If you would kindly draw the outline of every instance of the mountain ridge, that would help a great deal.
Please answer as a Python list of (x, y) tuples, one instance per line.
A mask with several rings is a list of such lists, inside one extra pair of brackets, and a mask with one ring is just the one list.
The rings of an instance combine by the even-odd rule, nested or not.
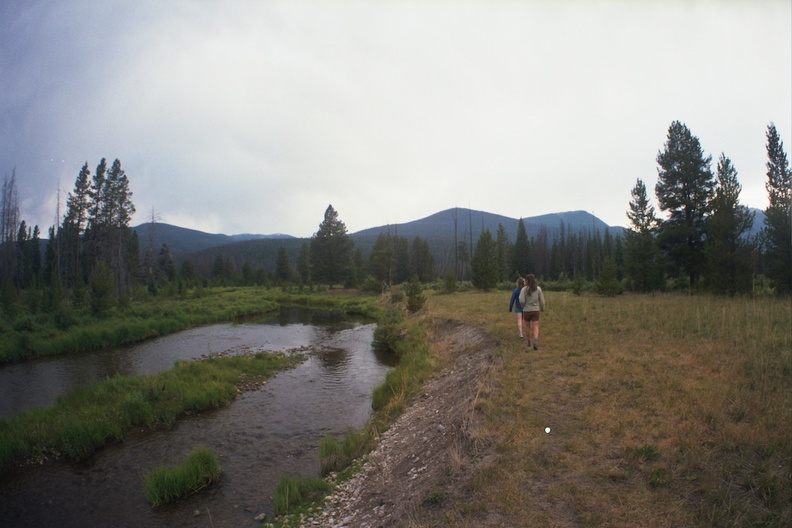
[[(132, 228), (137, 232), (142, 253), (149, 248), (157, 254), (163, 244), (167, 245), (176, 261), (192, 260), (198, 272), (209, 274), (218, 256), (233, 260), (239, 266), (248, 261), (254, 268), (275, 269), (279, 247), (285, 249), (291, 262), (296, 264), (301, 246), (311, 238), (300, 238), (285, 234), (266, 235), (247, 234), (237, 235), (212, 234), (162, 223), (145, 223)], [(514, 243), (520, 219), (456, 206), (413, 221), (397, 224), (387, 224), (364, 229), (348, 234), (363, 257), (367, 258), (378, 237), (384, 233), (405, 238), (410, 242), (418, 236), (429, 244), (435, 261), (440, 264), (449, 261), (455, 253), (455, 243), (475, 244), (482, 231), (487, 229), (496, 237), (499, 225), (503, 225), (507, 239)], [(610, 226), (589, 212), (576, 210), (522, 218), (529, 240), (544, 235), (550, 242), (561, 235), (577, 234), (622, 235), (626, 229), (619, 226)], [(756, 216), (753, 229), (748, 235), (754, 235), (763, 224), (764, 213), (754, 209)]]

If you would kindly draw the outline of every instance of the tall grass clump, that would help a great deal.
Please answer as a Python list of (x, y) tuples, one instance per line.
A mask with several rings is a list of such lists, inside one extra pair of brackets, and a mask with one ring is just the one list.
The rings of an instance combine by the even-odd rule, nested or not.
[(283, 515), (305, 507), (316, 502), (327, 494), (332, 488), (331, 484), (318, 477), (293, 477), (286, 476), (281, 477), (273, 495), (273, 510), (276, 515)]
[(174, 466), (161, 466), (153, 469), (146, 474), (145, 481), (145, 495), (152, 506), (157, 506), (183, 498), (211, 484), (220, 478), (221, 471), (216, 453), (205, 447), (200, 447), (192, 450), (181, 464)]
[(341, 440), (331, 435), (326, 435), (321, 439), (319, 447), (319, 453), (321, 472), (324, 476), (335, 471), (339, 471), (351, 465), (354, 460), (366, 454), (370, 448), (372, 439), (367, 430), (362, 430), (349, 432), (343, 436)]

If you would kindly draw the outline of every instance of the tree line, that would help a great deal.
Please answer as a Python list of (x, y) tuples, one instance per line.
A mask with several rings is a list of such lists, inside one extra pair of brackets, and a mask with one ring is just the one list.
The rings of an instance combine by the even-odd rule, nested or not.
[(765, 224), (760, 236), (753, 238), (746, 236), (754, 221), (754, 214), (740, 202), (741, 187), (736, 168), (726, 154), (720, 154), (714, 174), (711, 167), (712, 157), (704, 155), (699, 140), (682, 122), (674, 121), (669, 128), (664, 148), (657, 154), (658, 180), (654, 190), (659, 209), (666, 214), (666, 219), (660, 219), (649, 200), (644, 182), (639, 178), (632, 190), (627, 213), (630, 223), (625, 239), (625, 274), (633, 291), (648, 291), (664, 289), (669, 279), (692, 290), (702, 289), (716, 293), (731, 294), (750, 292), (754, 288), (756, 276), (763, 274), (777, 293), (785, 295), (792, 292), (792, 176), (783, 144), (774, 125), (770, 124), (766, 131), (768, 207), (765, 211)]
[(600, 284), (604, 291), (657, 291), (669, 289), (702, 290), (731, 295), (753, 291), (758, 278), (765, 278), (777, 294), (792, 294), (792, 177), (783, 144), (773, 123), (766, 131), (768, 203), (764, 228), (758, 237), (746, 236), (753, 223), (753, 213), (739, 201), (741, 189), (736, 168), (727, 156), (721, 153), (713, 173), (712, 158), (703, 152), (698, 138), (681, 121), (672, 122), (664, 145), (657, 155), (658, 178), (654, 191), (660, 214), (655, 210), (642, 179), (636, 181), (626, 213), (630, 223), (623, 235), (594, 230), (573, 232), (562, 224), (559, 234), (543, 228), (530, 239), (520, 218), (514, 240), (509, 240), (501, 224), (494, 235), (488, 230), (483, 230), (476, 241), (454, 241), (457, 249), (452, 262), (437, 265), (428, 242), (419, 237), (409, 240), (392, 233), (380, 234), (367, 256), (356, 248), (336, 210), (329, 204), (316, 233), (301, 245), (296, 260), (281, 246), (273, 269), (256, 269), (248, 262), (234, 262), (218, 254), (209, 276), (202, 276), (188, 258), (177, 264), (167, 246), (155, 247), (151, 237), (142, 245), (129, 225), (135, 211), (128, 177), (117, 158), (110, 166), (103, 158), (92, 173), (86, 162), (66, 200), (66, 210), (59, 225), (50, 227), (46, 245), (42, 244), (39, 228), (20, 220), (15, 170), (5, 178), (0, 199), (0, 306), (7, 315), (26, 304), (30, 310), (86, 305), (97, 314), (142, 292), (157, 294), (160, 290), (181, 291), (198, 284), (290, 284), (362, 287), (370, 290), (415, 279), (425, 284), (441, 278), (450, 281), (469, 281), (474, 287), (486, 289), (504, 285), (528, 273), (563, 284), (586, 282)]

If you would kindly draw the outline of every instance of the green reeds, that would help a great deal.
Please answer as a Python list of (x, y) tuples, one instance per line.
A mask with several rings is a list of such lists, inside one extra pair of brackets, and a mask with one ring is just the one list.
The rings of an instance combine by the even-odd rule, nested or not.
[(211, 484), (219, 479), (221, 471), (216, 454), (208, 448), (200, 447), (192, 450), (187, 456), (184, 462), (175, 466), (160, 466), (148, 472), (145, 478), (145, 494), (150, 503), (155, 507), (187, 496)]
[(327, 494), (332, 488), (331, 484), (318, 477), (293, 477), (285, 476), (281, 477), (273, 495), (273, 510), (276, 515), (284, 515), (314, 503)]
[(321, 439), (319, 447), (319, 453), (321, 472), (324, 475), (334, 471), (339, 471), (351, 465), (354, 460), (364, 455), (370, 448), (372, 439), (367, 430), (362, 430), (349, 432), (340, 440), (335, 437), (330, 435), (326, 435)]

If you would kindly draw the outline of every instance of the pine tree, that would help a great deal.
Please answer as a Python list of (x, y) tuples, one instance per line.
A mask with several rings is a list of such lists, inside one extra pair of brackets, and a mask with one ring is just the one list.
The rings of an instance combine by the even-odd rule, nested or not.
[(389, 232), (379, 234), (376, 240), (369, 256), (368, 268), (369, 272), (377, 281), (392, 284), (394, 280), (396, 265), (396, 260), (394, 240), (395, 237)]
[(114, 292), (114, 281), (109, 268), (103, 260), (99, 260), (91, 274), (89, 280), (90, 304), (92, 314), (97, 317), (105, 317), (110, 309), (114, 306), (115, 301)]
[(496, 251), (498, 267), (498, 282), (504, 282), (509, 281), (510, 277), (511, 259), (512, 245), (508, 239), (505, 229), (502, 223), (499, 223), (496, 235)]
[(517, 231), (514, 245), (512, 249), (511, 274), (510, 280), (515, 280), (519, 277), (525, 275), (534, 269), (534, 265), (531, 259), (530, 246), (524, 222), (521, 217), (518, 222)]
[(625, 233), (625, 265), (627, 278), (633, 290), (638, 291), (653, 291), (661, 288), (663, 279), (660, 261), (660, 252), (654, 235), (658, 223), (653, 206), (649, 202), (645, 185), (642, 180), (638, 179), (631, 192), (632, 199), (629, 204), (627, 215), (630, 221), (630, 225)]
[(311, 282), (310, 267), (310, 245), (305, 241), (301, 246), (298, 256), (298, 261), (297, 266), (300, 279), (303, 284), (308, 284)]
[(276, 270), (276, 276), (280, 281), (285, 282), (289, 281), (291, 277), (291, 267), (288, 254), (284, 246), (279, 246), (277, 251)]
[(669, 127), (665, 150), (658, 153), (658, 181), (655, 187), (656, 196), (661, 210), (668, 212), (669, 218), (660, 225), (660, 244), (667, 252), (673, 264), (687, 275), (690, 288), (694, 288), (705, 267), (704, 249), (705, 239), (705, 221), (711, 210), (711, 201), (715, 184), (710, 168), (711, 156), (705, 157), (698, 140), (685, 125), (676, 120)]
[(767, 141), (767, 153), (768, 157), (766, 189), (768, 193), (769, 204), (765, 212), (765, 224), (764, 235), (766, 248), (767, 274), (779, 294), (787, 294), (792, 293), (792, 172), (781, 140), (774, 124), (770, 124), (766, 133)]
[(91, 190), (90, 171), (86, 162), (80, 171), (75, 182), (74, 191), (67, 196), (67, 210), (61, 226), (58, 232), (58, 242), (56, 248), (59, 253), (61, 280), (68, 288), (83, 280), (83, 267), (82, 263), (83, 243), (83, 235), (86, 228), (91, 206)]
[(169, 282), (175, 281), (176, 277), (176, 265), (171, 251), (167, 244), (162, 244), (162, 245), (156, 260), (157, 268), (157, 275), (163, 284)]
[(423, 294), (423, 286), (416, 275), (413, 275), (405, 287), (406, 304), (409, 312), (413, 313), (419, 311), (425, 305), (426, 298)]
[(182, 262), (180, 269), (180, 279), (185, 282), (188, 286), (191, 285), (195, 278), (195, 269), (193, 264), (191, 260), (186, 260)]
[(413, 240), (411, 250), (410, 266), (412, 274), (417, 275), (420, 282), (429, 282), (433, 280), (435, 276), (435, 266), (434, 259), (431, 253), (430, 247), (428, 242), (416, 236)]
[(739, 198), (741, 187), (737, 178), (737, 172), (729, 158), (722, 154), (718, 161), (717, 172), (717, 185), (712, 203), (713, 211), (707, 222), (707, 230), (709, 239), (706, 249), (708, 271), (706, 283), (710, 292), (731, 294), (750, 291), (752, 284), (751, 255), (751, 243), (743, 237), (751, 228), (754, 216), (747, 207), (740, 205)]
[(599, 294), (608, 297), (612, 297), (621, 293), (622, 293), (622, 289), (616, 277), (617, 272), (615, 263), (610, 257), (606, 257), (603, 262), (602, 267), (595, 284), (595, 291)]
[(343, 283), (348, 276), (351, 267), (354, 244), (348, 235), (345, 224), (339, 220), (337, 213), (330, 204), (325, 212), (324, 219), (320, 224), (317, 233), (311, 238), (310, 247), (312, 277), (317, 281), (326, 284), (330, 287), (334, 284)]
[(489, 230), (485, 229), (480, 235), (477, 241), (472, 263), (472, 282), (475, 287), (481, 289), (492, 289), (497, 285), (498, 267), (496, 245), (494, 240)]

